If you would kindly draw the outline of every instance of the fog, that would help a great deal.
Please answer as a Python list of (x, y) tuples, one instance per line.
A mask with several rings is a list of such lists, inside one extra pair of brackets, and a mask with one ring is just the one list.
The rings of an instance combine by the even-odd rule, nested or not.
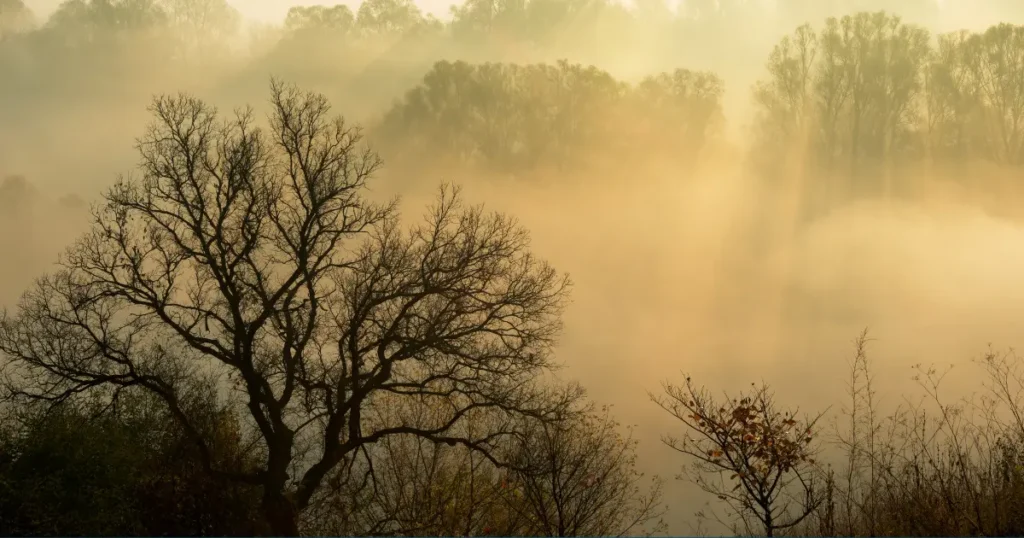
[[(830, 195), (828, 208), (805, 218), (803, 204), (827, 175), (819, 169), (784, 169), (780, 179), (764, 180), (766, 167), (758, 157), (759, 115), (752, 87), (765, 78), (771, 48), (805, 21), (820, 29), (826, 16), (877, 8), (882, 2), (787, 2), (785, 12), (774, 1), (706, 15), (698, 23), (661, 15), (657, 2), (637, 2), (629, 26), (601, 16), (570, 27), (527, 46), (514, 40), (458, 41), (442, 33), (416, 42), (381, 35), (344, 48), (327, 36), (288, 40), (283, 18), (300, 1), (236, 0), (230, 3), (240, 14), (235, 32), (215, 32), (195, 50), (168, 53), (167, 39), (126, 31), (113, 41), (80, 36), (82, 50), (58, 44), (79, 22), (46, 21), (59, 8), (56, 0), (28, 0), (34, 27), (0, 42), (0, 303), (12, 307), (34, 279), (52, 268), (57, 256), (88, 224), (87, 209), (120, 174), (131, 174), (138, 157), (133, 144), (150, 119), (146, 107), (153, 94), (188, 90), (227, 111), (249, 103), (264, 113), (271, 75), (326, 94), (338, 112), (363, 125), (386, 165), (372, 187), (374, 197), (401, 195), (403, 215), (418, 217), (443, 180), (463, 185), (467, 199), (515, 216), (531, 231), (534, 252), (573, 277), (574, 289), (558, 351), (563, 377), (582, 381), (595, 401), (614, 405), (621, 422), (637, 425), (643, 469), (668, 478), (669, 534), (686, 534), (707, 497), (685, 482), (671, 480), (685, 461), (658, 440), (679, 425), (648, 401), (664, 380), (679, 381), (682, 370), (715, 390), (737, 390), (762, 379), (774, 386), (782, 402), (812, 411), (842, 405), (852, 338), (869, 327), (881, 401), (894, 405), (914, 390), (910, 367), (917, 363), (957, 364), (949, 390), (966, 396), (977, 387), (969, 362), (990, 344), (1004, 349), (1024, 344), (1024, 212), (1020, 208), (1020, 165), (933, 160), (885, 170), (886, 181), (906, 187), (892, 196)], [(436, 61), (552, 63), (560, 59), (598, 67), (627, 84), (676, 67), (716, 73), (723, 81), (722, 126), (684, 166), (647, 146), (610, 153), (600, 140), (583, 149), (588, 165), (498, 168), (460, 164), (434, 151), (428, 161), (379, 126), (389, 109), (422, 80)], [(980, 31), (997, 22), (1024, 23), (1024, 2), (920, 0), (889, 8), (936, 34), (961, 29)], [(442, 22), (451, 19), (445, 2), (438, 0), (417, 6)], [(769, 149), (770, 160), (782, 162), (787, 156)]]

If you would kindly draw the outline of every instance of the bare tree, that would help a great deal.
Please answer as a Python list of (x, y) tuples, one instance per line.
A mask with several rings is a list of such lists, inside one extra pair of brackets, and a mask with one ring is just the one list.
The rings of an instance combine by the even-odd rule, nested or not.
[[(315, 521), (316, 533), (324, 535), (353, 535), (448, 536), (458, 535), (475, 536), (494, 534), (508, 536), (521, 534), (519, 523), (505, 505), (499, 486), (503, 472), (489, 461), (463, 446), (435, 443), (418, 436), (390, 436), (374, 446), (369, 457), (355, 463), (360, 472), (338, 472), (318, 500), (316, 508), (308, 514)], [(463, 425), (469, 432), (488, 429), (490, 421), (485, 412), (475, 413)]]
[(878, 501), (877, 497), (879, 466), (879, 441), (882, 426), (879, 421), (874, 379), (867, 354), (867, 345), (870, 341), (866, 328), (854, 341), (854, 355), (850, 363), (850, 376), (847, 387), (850, 405), (841, 410), (847, 418), (847, 431), (843, 432), (836, 428), (836, 442), (846, 453), (846, 465), (842, 476), (844, 488), (839, 491), (842, 507), (843, 521), (848, 532), (859, 525), (865, 526), (871, 534), (877, 534), (877, 522), (873, 518), (875, 512), (873, 507)]
[(705, 389), (697, 387), (688, 376), (684, 386), (665, 384), (665, 395), (651, 397), (653, 401), (683, 423), (687, 432), (685, 437), (664, 436), (664, 443), (694, 460), (691, 468), (685, 468), (680, 478), (689, 478), (705, 491), (714, 495), (730, 507), (750, 532), (751, 521), (757, 522), (767, 536), (774, 536), (777, 531), (795, 527), (815, 511), (822, 502), (822, 493), (816, 486), (814, 462), (814, 427), (821, 416), (798, 420), (795, 413), (778, 410), (768, 386), (763, 385), (740, 397), (719, 402)]
[[(921, 399), (907, 397), (885, 417), (877, 411), (866, 348), (866, 332), (855, 341), (856, 354), (851, 366), (852, 378), (847, 432), (837, 432), (836, 449), (846, 458), (845, 467), (831, 484), (837, 498), (823, 502), (816, 517), (823, 535), (916, 535), (920, 536), (953, 535), (1007, 536), (1020, 534), (1022, 489), (1021, 436), (1014, 420), (1019, 408), (1016, 374), (1020, 370), (1013, 355), (989, 353), (980, 361), (987, 379), (983, 391), (961, 399), (950, 400), (941, 384), (951, 369), (914, 365), (914, 378), (921, 390)], [(806, 525), (795, 529), (796, 533), (807, 532)]]
[(630, 436), (625, 436), (619, 431), (620, 425), (609, 415), (609, 407), (597, 412), (587, 407), (568, 420), (555, 423), (536, 423), (527, 436), (516, 449), (521, 468), (527, 470), (513, 473), (502, 484), (509, 508), (523, 523), (525, 534), (547, 536), (618, 536), (642, 534), (647, 535), (663, 530), (660, 478), (654, 476), (647, 485), (643, 474), (636, 469), (636, 441)]
[[(650, 534), (663, 529), (660, 480), (655, 476), (649, 483), (636, 468), (635, 441), (619, 432), (619, 424), (610, 418), (607, 409), (596, 413), (588, 406), (578, 406), (573, 413), (557, 423), (525, 419), (520, 427), (525, 436), (501, 449), (512, 453), (504, 470), (465, 447), (433, 443), (415, 436), (394, 436), (377, 444), (360, 467), (374, 479), (362, 480), (359, 472), (338, 475), (349, 480), (332, 485), (309, 516), (316, 521), (318, 534), (394, 535), (603, 536)], [(463, 425), (468, 430), (488, 430), (493, 419), (485, 410)]]
[[(297, 535), (299, 516), (334, 468), (390, 435), (408, 435), (465, 446), (488, 458), (522, 415), (544, 420), (559, 415), (561, 404), (538, 379), (553, 365), (551, 351), (570, 281), (530, 254), (527, 233), (511, 218), (460, 205), (457, 191), (445, 188), (424, 222), (405, 231), (399, 226), (395, 203), (379, 205), (361, 195), (381, 160), (360, 144), (360, 131), (331, 114), (327, 98), (274, 81), (271, 86), (270, 129), (256, 127), (252, 109), (238, 110), (230, 121), (220, 120), (215, 109), (190, 96), (160, 97), (153, 102), (154, 124), (139, 142), (141, 177), (120, 180), (95, 212), (95, 226), (61, 259), (61, 270), (43, 278), (23, 296), (18, 312), (0, 317), (0, 350), (10, 358), (6, 379), (13, 395), (59, 402), (95, 388), (142, 387), (159, 396), (200, 449), (207, 469), (223, 478), (262, 487), (262, 511), (274, 535)], [(248, 427), (265, 454), (261, 468), (244, 473), (218, 469), (209, 454), (209, 440), (182, 403), (196, 378), (220, 378), (223, 396), (247, 410)], [(398, 399), (410, 411), (422, 406), (443, 410), (430, 421), (416, 421), (399, 412), (383, 423), (374, 407)], [(478, 408), (502, 419), (469, 437), (459, 425)]]

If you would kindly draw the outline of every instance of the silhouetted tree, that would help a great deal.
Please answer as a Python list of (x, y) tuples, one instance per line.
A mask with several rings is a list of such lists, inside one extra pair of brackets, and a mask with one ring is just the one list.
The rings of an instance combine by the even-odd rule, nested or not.
[[(636, 469), (636, 441), (624, 436), (606, 410), (595, 412), (580, 401), (575, 411), (558, 422), (545, 422), (527, 419), (518, 425), (519, 435), (500, 448), (507, 465), (504, 469), (466, 448), (435, 443), (412, 436), (395, 436), (368, 448), (368, 457), (358, 466), (362, 472), (344, 474), (349, 480), (336, 482), (337, 489), (326, 495), (310, 514), (312, 532), (324, 534), (552, 536), (638, 535), (661, 530), (661, 483), (656, 477), (648, 484)], [(496, 417), (481, 411), (464, 424), (467, 432), (489, 430)]]
[[(522, 532), (520, 521), (506, 504), (499, 486), (502, 472), (488, 459), (463, 446), (438, 443), (418, 436), (400, 435), (383, 439), (367, 449), (363, 457), (353, 462), (352, 469), (341, 469), (334, 474), (308, 514), (307, 528), (315, 534), (398, 535), (518, 535)], [(468, 414), (462, 428), (469, 434), (490, 429), (495, 419), (485, 411)], [(388, 415), (405, 412), (402, 407), (380, 406), (374, 412)], [(419, 409), (427, 417), (444, 412), (439, 409)], [(503, 454), (508, 449), (506, 443), (499, 448)], [(503, 456), (512, 465), (515, 459)]]
[[(361, 192), (381, 163), (375, 153), (360, 147), (360, 132), (331, 114), (326, 98), (274, 82), (269, 131), (255, 127), (252, 111), (242, 110), (226, 123), (201, 100), (186, 96), (156, 98), (152, 107), (155, 122), (139, 143), (142, 163), (138, 179), (123, 180), (108, 192), (91, 231), (62, 258), (62, 271), (43, 278), (24, 297), (17, 312), (0, 320), (0, 349), (12, 360), (11, 388), (17, 397), (61, 401), (91, 389), (139, 387), (158, 397), (198, 447), (205, 468), (216, 476), (262, 488), (261, 511), (274, 534), (296, 535), (299, 517), (331, 471), (358, 451), (391, 435), (410, 435), (467, 446), (487, 457), (522, 414), (546, 421), (562, 406), (536, 379), (552, 365), (550, 353), (569, 281), (529, 253), (527, 235), (511, 218), (460, 206), (456, 192), (445, 189), (423, 223), (404, 232), (398, 225), (394, 204), (380, 205), (366, 200)], [(223, 398), (245, 408), (247, 430), (255, 435), (265, 456), (258, 469), (242, 472), (220, 467), (211, 452), (211, 440), (184, 403), (199, 390), (193, 380), (219, 374), (224, 380)], [(411, 423), (402, 415), (387, 423), (365, 420), (386, 394), (414, 410), (420, 405), (444, 410), (430, 423)], [(468, 413), (489, 408), (501, 417), (491, 430), (472, 436), (453, 435)]]
[(500, 484), (510, 511), (519, 517), (523, 535), (560, 536), (606, 536), (649, 535), (663, 530), (660, 480), (655, 476), (649, 484), (644, 484), (643, 474), (636, 470), (636, 441), (621, 434), (619, 424), (611, 418), (607, 407), (600, 411), (584, 410), (571, 419), (556, 423), (536, 423), (516, 449), (518, 468), (526, 470), (510, 473)]
[[(13, 62), (21, 71), (18, 77), (24, 89), (21, 98), (25, 101), (45, 98), (44, 103), (57, 103), (63, 107), (76, 100), (122, 93), (167, 70), (183, 57), (182, 41), (177, 39), (168, 13), (157, 0), (66, 0), (24, 44), (23, 57), (32, 58), (32, 62)], [(70, 94), (65, 90), (69, 84), (75, 86), (75, 92)], [(32, 88), (44, 88), (41, 92)]]
[(978, 94), (981, 98), (994, 158), (999, 162), (1016, 165), (1024, 163), (1024, 81), (1019, 74), (1024, 68), (1024, 26), (1000, 24), (972, 37), (968, 42), (969, 65), (972, 71)]
[(453, 33), (458, 37), (479, 39), (485, 36), (492, 36), (499, 35), (502, 39), (528, 38), (527, 29), (528, 20), (527, 9), (532, 2), (525, 0), (467, 0), (460, 5), (451, 6), (452, 26)]

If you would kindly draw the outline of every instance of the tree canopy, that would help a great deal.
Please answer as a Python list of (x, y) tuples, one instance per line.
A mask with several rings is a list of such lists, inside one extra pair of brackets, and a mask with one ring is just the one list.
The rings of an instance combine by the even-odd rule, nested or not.
[[(372, 203), (362, 192), (381, 162), (375, 153), (361, 146), (359, 130), (332, 116), (325, 97), (274, 83), (269, 129), (258, 127), (251, 109), (223, 121), (212, 107), (187, 95), (158, 97), (153, 104), (154, 123), (138, 145), (142, 162), (139, 178), (123, 180), (109, 191), (91, 229), (62, 260), (62, 270), (41, 280), (23, 299), (19, 311), (0, 320), (0, 349), (13, 361), (12, 392), (26, 398), (61, 402), (92, 389), (118, 392), (134, 386), (156, 395), (197, 444), (207, 470), (223, 478), (262, 487), (262, 511), (274, 533), (296, 534), (299, 515), (333, 469), (368, 446), (391, 435), (405, 434), (460, 444), (486, 454), (501, 437), (514, 434), (508, 423), (520, 414), (551, 420), (570, 395), (538, 385), (537, 378), (554, 366), (550, 355), (569, 281), (529, 253), (527, 235), (511, 218), (461, 206), (456, 191), (443, 190), (422, 224), (404, 230), (398, 224), (395, 203)], [(243, 473), (216, 467), (210, 441), (185, 404), (213, 378), (226, 382), (225, 403), (241, 408), (263, 458), (260, 467)], [(485, 408), (507, 417), (488, 431), (467, 437), (456, 432), (468, 413)], [(409, 411), (382, 421), (372, 410), (384, 399)], [(445, 410), (420, 421), (417, 408)]]

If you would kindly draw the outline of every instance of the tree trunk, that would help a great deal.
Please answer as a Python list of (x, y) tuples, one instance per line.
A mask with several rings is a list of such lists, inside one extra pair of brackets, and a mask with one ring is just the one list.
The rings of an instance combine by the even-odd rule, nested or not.
[(771, 503), (768, 499), (764, 499), (760, 504), (765, 516), (763, 520), (763, 523), (765, 527), (765, 535), (768, 537), (774, 537), (775, 525), (774, 527), (773, 508)]
[(278, 493), (265, 493), (262, 500), (262, 511), (272, 536), (290, 537), (299, 536), (298, 521), (298, 514), (292, 502), (285, 495)]

